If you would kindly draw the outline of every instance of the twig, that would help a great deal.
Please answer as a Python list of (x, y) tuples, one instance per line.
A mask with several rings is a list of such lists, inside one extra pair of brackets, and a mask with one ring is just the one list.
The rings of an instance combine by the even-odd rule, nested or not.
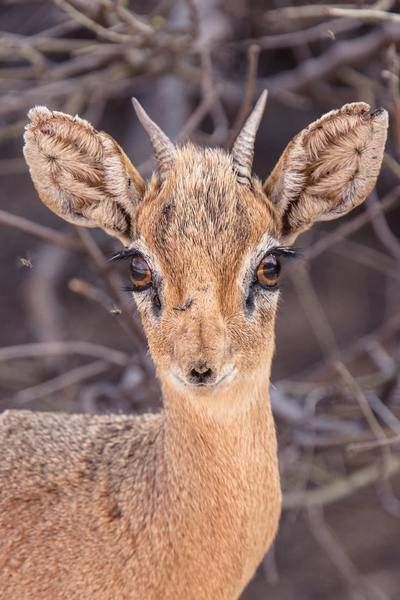
[[(310, 416), (306, 414), (302, 405), (293, 397), (291, 398), (283, 392), (281, 383), (278, 388), (274, 388), (270, 391), (272, 407), (275, 415), (284, 421), (288, 424), (293, 425), (298, 429), (305, 428), (312, 431), (316, 431), (339, 434), (348, 438), (357, 436), (360, 432), (360, 427), (356, 424), (345, 422), (328, 415), (316, 415)], [(315, 384), (310, 384), (312, 385), (315, 390)]]
[(386, 439), (386, 435), (384, 430), (376, 418), (370, 406), (366, 397), (358, 383), (344, 364), (342, 361), (334, 361), (334, 368), (341, 377), (353, 396), (357, 401), (363, 415), (376, 439), (381, 440)]
[(400, 443), (400, 435), (399, 435), (388, 438), (382, 439), (377, 439), (368, 441), (360, 442), (356, 442), (352, 443), (347, 446), (347, 450), (350, 452), (363, 452), (381, 448), (385, 446), (395, 446)]
[(304, 44), (308, 44), (322, 40), (334, 40), (336, 35), (348, 32), (360, 26), (360, 22), (355, 20), (349, 20), (337, 19), (337, 20), (321, 23), (312, 27), (298, 31), (292, 31), (285, 33), (265, 36), (241, 41), (241, 44), (257, 44), (263, 49), (274, 49), (293, 48)]
[(378, 22), (387, 21), (395, 23), (400, 23), (400, 15), (388, 11), (356, 7), (352, 8), (338, 7), (330, 5), (308, 5), (306, 6), (280, 8), (268, 11), (266, 15), (268, 20), (276, 20), (283, 21), (289, 19), (305, 19), (327, 17), (339, 17), (352, 18), (367, 22)]
[(134, 38), (130, 35), (120, 33), (104, 27), (74, 7), (66, 0), (52, 0), (55, 4), (65, 11), (68, 15), (78, 23), (91, 31), (101, 38), (113, 42), (133, 42)]
[[(400, 261), (400, 242), (392, 232), (383, 213), (374, 211), (374, 215), (371, 221), (372, 226), (377, 236), (381, 242), (387, 249), (394, 258)], [(373, 211), (374, 207), (379, 206), (379, 201), (376, 192), (373, 192), (367, 200), (367, 211), (369, 212)]]
[(382, 600), (383, 598), (387, 600), (387, 596), (382, 592), (377, 590), (368, 582), (362, 577), (340, 543), (327, 524), (324, 518), (321, 507), (308, 507), (308, 515), (311, 531), (315, 539), (321, 547), (325, 551), (345, 582), (352, 588), (356, 589), (363, 594), (363, 597), (373, 600)]
[(116, 306), (104, 292), (94, 286), (83, 280), (78, 278), (74, 278), (69, 281), (69, 289), (74, 292), (84, 297), (101, 305), (108, 313), (115, 314), (120, 314), (121, 310)]
[(48, 61), (41, 51), (33, 46), (29, 42), (29, 38), (18, 36), (9, 33), (7, 34), (3, 34), (0, 39), (1, 49), (13, 54), (17, 54), (31, 64), (38, 75), (40, 75), (48, 66)]
[(367, 61), (369, 57), (377, 55), (381, 49), (400, 40), (400, 27), (392, 27), (375, 31), (358, 38), (347, 41), (338, 42), (321, 55), (303, 62), (295, 69), (270, 77), (258, 80), (257, 85), (258, 91), (267, 88), (270, 95), (279, 97), (284, 93), (289, 91), (293, 92), (302, 90), (317, 82), (323, 81), (333, 75), (344, 65), (353, 65)]
[(141, 19), (131, 11), (122, 6), (120, 2), (114, 2), (110, 0), (100, 0), (101, 4), (109, 10), (114, 12), (120, 17), (121, 21), (125, 22), (129, 27), (133, 33), (139, 33), (145, 36), (150, 36), (156, 33), (153, 27), (148, 23), (144, 21), (143, 16)]
[(55, 341), (57, 342), (34, 343), (0, 348), (0, 361), (6, 361), (29, 358), (34, 359), (48, 356), (65, 355), (78, 355), (95, 357), (119, 366), (126, 366), (129, 362), (129, 357), (124, 353), (102, 345), (80, 341)]
[(344, 238), (353, 234), (373, 219), (377, 214), (389, 211), (398, 202), (400, 195), (400, 186), (397, 186), (382, 199), (380, 203), (375, 205), (370, 211), (366, 211), (358, 215), (337, 228), (317, 241), (310, 250), (304, 252), (302, 256), (306, 260), (314, 259), (334, 245), (338, 243)]
[(200, 21), (198, 9), (195, 0), (185, 0), (188, 7), (189, 15), (189, 20), (190, 28), (189, 32), (191, 40), (195, 40), (198, 38), (200, 31)]
[[(346, 349), (339, 352), (339, 357), (342, 362), (348, 362), (355, 359), (362, 353), (368, 353), (369, 346), (376, 341), (382, 341), (395, 335), (400, 327), (400, 312), (395, 314), (384, 322), (384, 324), (373, 331), (360, 338)], [(321, 376), (321, 372), (325, 372), (327, 367), (329, 367), (330, 362), (326, 360), (311, 368), (307, 373), (307, 376), (317, 378)], [(363, 386), (368, 387), (364, 379)]]
[(320, 344), (321, 348), (327, 356), (331, 358), (338, 355), (338, 350), (335, 336), (312, 284), (311, 279), (308, 272), (305, 268), (300, 266), (297, 270), (293, 270), (290, 274), (298, 293), (299, 298), (304, 311), (316, 337)]
[(358, 470), (346, 477), (336, 479), (330, 484), (314, 489), (298, 492), (288, 492), (284, 495), (283, 502), (283, 508), (287, 510), (302, 507), (306, 507), (321, 506), (330, 504), (353, 494), (358, 490), (368, 486), (377, 481), (383, 476), (388, 477), (392, 476), (400, 470), (400, 457), (390, 456), (387, 463), (384, 468), (381, 461), (380, 461)]
[(49, 243), (53, 244), (79, 252), (83, 252), (83, 248), (79, 241), (74, 239), (71, 237), (39, 224), (33, 222), (27, 219), (2, 210), (0, 210), (0, 224), (14, 227), (29, 234), (39, 238)]
[(177, 142), (181, 142), (189, 137), (196, 129), (215, 103), (218, 98), (218, 89), (214, 89), (205, 97), (203, 99), (191, 115), (184, 125), (175, 139)]
[(227, 143), (228, 147), (230, 147), (236, 138), (242, 127), (251, 109), (253, 99), (256, 86), (257, 74), (260, 48), (257, 44), (253, 44), (248, 48), (247, 55), (247, 70), (245, 83), (243, 100), (231, 130)]
[(364, 244), (360, 244), (349, 239), (344, 239), (340, 245), (334, 246), (331, 250), (348, 260), (353, 260), (385, 275), (398, 281), (400, 281), (400, 272), (395, 261), (394, 261), (386, 255), (369, 247)]
[(400, 421), (395, 415), (393, 411), (389, 409), (386, 405), (378, 396), (373, 390), (368, 395), (368, 401), (370, 405), (373, 410), (379, 417), (384, 424), (396, 434), (400, 434)]
[(400, 91), (399, 87), (400, 77), (400, 60), (394, 43), (387, 48), (386, 56), (387, 68), (382, 72), (382, 76), (387, 80), (387, 85), (390, 97), (391, 105), (390, 109), (391, 117), (391, 127), (393, 135), (395, 150), (397, 158), (399, 157), (400, 153)]
[(17, 393), (10, 399), (2, 400), (0, 404), (25, 405), (41, 398), (47, 397), (68, 387), (81, 383), (86, 380), (90, 379), (107, 371), (110, 369), (110, 363), (99, 360), (83, 366), (75, 368), (69, 371), (40, 384), (27, 388)]
[[(88, 231), (80, 227), (76, 227), (77, 234), (91, 259), (95, 268), (106, 284), (111, 294), (117, 305), (121, 307), (122, 311), (122, 316), (124, 319), (128, 329), (134, 340), (140, 357), (142, 356), (142, 352), (146, 345), (146, 340), (137, 319), (134, 317), (133, 308), (134, 310), (133, 301), (128, 303), (122, 292), (122, 286), (118, 279), (116, 273), (110, 272), (110, 265), (106, 263), (104, 255)], [(142, 366), (148, 370), (147, 363), (141, 358)]]
[(203, 99), (207, 98), (213, 93), (215, 89), (218, 89), (218, 95), (216, 100), (210, 108), (210, 115), (213, 120), (214, 132), (208, 137), (208, 143), (217, 143), (221, 144), (225, 142), (228, 134), (229, 126), (227, 116), (221, 101), (220, 96), (222, 90), (222, 86), (217, 84), (214, 77), (212, 60), (209, 48), (204, 48), (201, 52), (201, 87)]
[(66, 19), (66, 20), (51, 26), (44, 30), (34, 34), (30, 37), (31, 41), (42, 36), (55, 37), (61, 37), (68, 34), (75, 32), (79, 28), (80, 24), (75, 21), (76, 20)]
[[(67, 324), (64, 318), (63, 306), (57, 292), (66, 272), (68, 262), (71, 261), (70, 250), (45, 243), (39, 245), (35, 252), (34, 266), (29, 273), (25, 285), (25, 303), (28, 319), (31, 324), (32, 333), (36, 342), (51, 342), (65, 339), (65, 328)], [(50, 357), (44, 364), (57, 364), (61, 366), (62, 360)]]
[(388, 167), (397, 178), (400, 179), (400, 165), (392, 156), (385, 152), (383, 160), (383, 164)]
[[(58, 38), (48, 37), (43, 33), (32, 36), (25, 36), (16, 34), (12, 34), (12, 38), (15, 44), (25, 45), (29, 42), (29, 47), (40, 51), (47, 54), (76, 52), (82, 49), (93, 47), (97, 47), (93, 40), (91, 39)], [(7, 32), (0, 31), (0, 40), (6, 38), (10, 34)], [(111, 46), (114, 47), (118, 44), (112, 43), (108, 44), (102, 44), (102, 47), (106, 48)], [(2, 48), (0, 42), (0, 51)]]

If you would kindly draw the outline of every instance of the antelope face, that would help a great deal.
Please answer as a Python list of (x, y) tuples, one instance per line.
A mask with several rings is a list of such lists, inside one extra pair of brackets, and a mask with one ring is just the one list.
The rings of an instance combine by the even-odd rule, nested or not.
[(152, 355), (160, 371), (178, 385), (214, 388), (231, 383), (238, 372), (248, 371), (261, 364), (269, 364), (273, 350), (273, 330), (278, 297), (281, 253), (278, 218), (258, 183), (251, 189), (239, 183), (230, 157), (220, 150), (203, 150), (189, 145), (177, 151), (175, 163), (161, 188), (154, 181), (137, 213), (137, 238), (129, 247), (132, 290), (142, 316)]
[(26, 130), (24, 151), (36, 189), (43, 202), (68, 221), (91, 227), (97, 226), (120, 239), (126, 248), (114, 258), (126, 258), (132, 284), (132, 293), (137, 303), (149, 341), (150, 349), (160, 376), (175, 385), (199, 393), (233, 385), (239, 373), (252, 377), (258, 370), (268, 379), (274, 344), (274, 324), (279, 292), (279, 279), (282, 257), (292, 254), (291, 246), (297, 236), (317, 221), (337, 218), (361, 203), (374, 186), (381, 164), (387, 131), (387, 113), (381, 109), (372, 112), (365, 103), (349, 104), (324, 116), (297, 135), (287, 147), (272, 173), (263, 184), (251, 174), (254, 138), (266, 102), (263, 94), (236, 140), (231, 156), (220, 150), (201, 149), (190, 145), (177, 149), (136, 102), (135, 108), (152, 141), (158, 166), (157, 174), (146, 184), (113, 138), (93, 129), (86, 121), (39, 107), (30, 112), (31, 121)]

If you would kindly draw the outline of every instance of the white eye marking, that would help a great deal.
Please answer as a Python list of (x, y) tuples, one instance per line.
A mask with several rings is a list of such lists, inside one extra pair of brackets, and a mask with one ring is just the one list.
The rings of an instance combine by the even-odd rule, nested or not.
[(158, 261), (152, 252), (150, 252), (143, 239), (139, 238), (129, 246), (129, 251), (136, 251), (144, 257), (150, 268), (152, 273), (155, 275), (156, 280), (160, 281), (162, 277), (162, 271), (158, 262)]
[(267, 252), (272, 248), (279, 245), (279, 241), (267, 233), (264, 233), (256, 247), (252, 251), (251, 248), (244, 258), (241, 269), (239, 271), (237, 280), (238, 286), (242, 289), (243, 293), (247, 295), (250, 286), (254, 276), (254, 273), (258, 265)]

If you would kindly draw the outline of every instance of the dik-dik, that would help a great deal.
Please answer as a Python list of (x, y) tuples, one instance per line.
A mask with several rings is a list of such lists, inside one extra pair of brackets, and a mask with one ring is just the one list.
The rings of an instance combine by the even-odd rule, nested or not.
[(24, 152), (37, 193), (44, 204), (67, 221), (89, 227), (98, 227), (118, 238), (124, 247), (113, 259), (125, 261), (130, 275), (132, 294), (141, 315), (162, 390), (164, 407), (160, 414), (139, 417), (73, 415), (7, 411), (0, 419), (0, 600), (236, 600), (274, 539), (280, 518), (281, 500), (275, 430), (268, 393), (282, 258), (293, 255), (294, 239), (317, 221), (336, 219), (361, 204), (374, 185), (382, 162), (388, 120), (386, 111), (360, 103), (348, 104), (323, 116), (296, 136), (287, 147), (271, 175), (263, 182), (252, 174), (254, 140), (267, 97), (263, 93), (230, 152), (187, 145), (176, 147), (134, 100), (134, 108), (153, 145), (158, 170), (145, 182), (115, 141), (80, 118), (39, 107), (30, 110)]

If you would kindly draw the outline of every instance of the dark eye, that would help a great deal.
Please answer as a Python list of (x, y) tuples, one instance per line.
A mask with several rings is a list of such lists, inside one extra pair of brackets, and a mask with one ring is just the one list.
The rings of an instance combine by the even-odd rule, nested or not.
[(278, 285), (279, 278), (281, 270), (280, 260), (274, 255), (270, 254), (270, 255), (265, 256), (258, 266), (256, 274), (257, 281), (262, 288), (269, 289), (276, 288)]
[(134, 291), (142, 291), (150, 287), (152, 283), (152, 274), (149, 266), (146, 261), (141, 255), (136, 255), (132, 257), (130, 264), (130, 275), (133, 286)]

